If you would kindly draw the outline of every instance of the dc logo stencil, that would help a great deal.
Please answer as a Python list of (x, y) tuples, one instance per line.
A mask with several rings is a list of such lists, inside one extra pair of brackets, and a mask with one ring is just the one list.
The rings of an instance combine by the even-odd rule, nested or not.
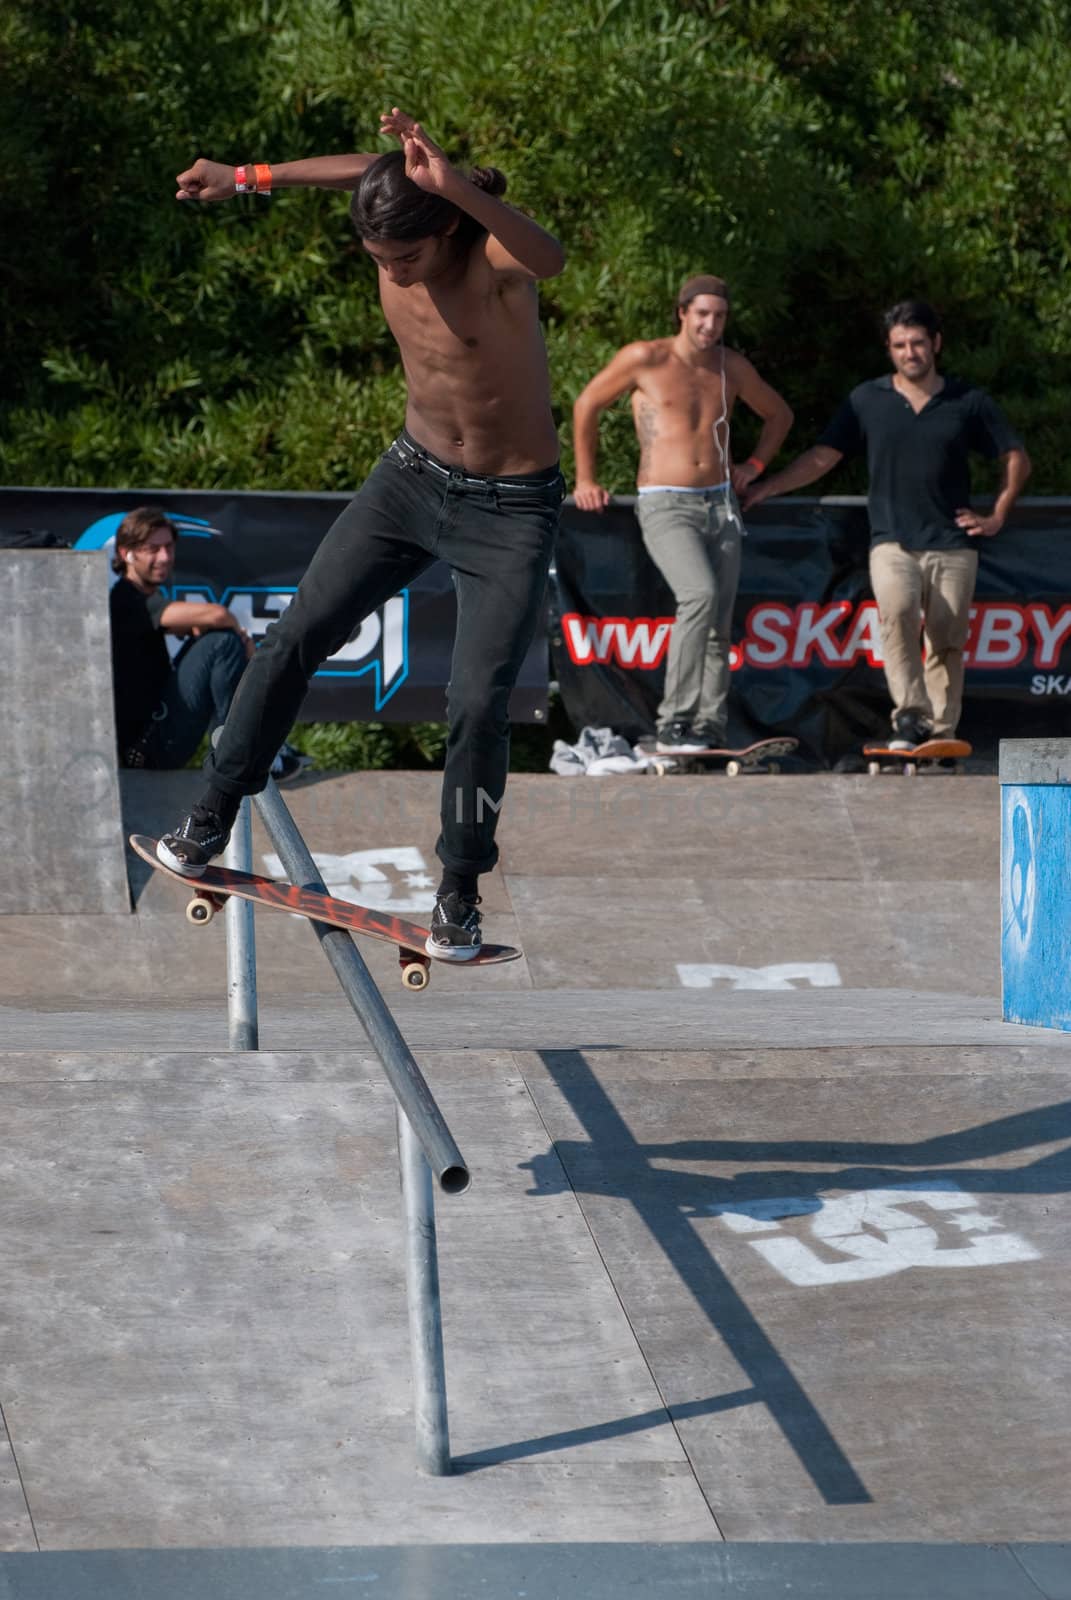
[(918, 1268), (968, 1268), (1037, 1260), (1040, 1253), (1019, 1235), (1004, 1229), (999, 1220), (979, 1210), (975, 1198), (951, 1181), (865, 1190), (829, 1199), (812, 1196), (769, 1198), (697, 1208), (692, 1217), (714, 1215), (733, 1233), (744, 1236), (751, 1248), (787, 1281), (798, 1287), (815, 1287), (881, 1278)]

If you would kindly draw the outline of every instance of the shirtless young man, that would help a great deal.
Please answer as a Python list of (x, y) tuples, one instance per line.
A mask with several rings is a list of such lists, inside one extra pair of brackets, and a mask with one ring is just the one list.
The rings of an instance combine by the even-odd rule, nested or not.
[[(673, 591), (677, 607), (666, 660), (664, 695), (657, 714), (656, 748), (660, 752), (686, 752), (725, 744), (731, 620), (739, 577), (743, 527), (736, 495), (757, 477), (777, 452), (791, 427), (794, 414), (780, 395), (759, 377), (751, 362), (722, 343), (729, 310), (729, 290), (723, 279), (703, 274), (685, 281), (676, 304), (678, 330), (675, 337), (629, 343), (586, 386), (574, 406), (575, 502), (582, 509), (601, 513), (611, 497), (596, 479), (599, 416), (629, 390), (640, 449), (637, 514), (645, 546)], [(730, 418), (738, 398), (763, 420), (755, 455), (735, 466), (730, 457)]]
[[(276, 167), (243, 169), (250, 188), (307, 186), (354, 191), (350, 216), (378, 272), (382, 309), (400, 350), (408, 390), (405, 426), (322, 541), (289, 608), (270, 630), (243, 677), (211, 762), (208, 787), (193, 812), (161, 840), (158, 853), (166, 864), (194, 877), (225, 846), (241, 797), (264, 788), (272, 758), (301, 705), (310, 677), (368, 615), (439, 558), (452, 568), (458, 603), (458, 621), (448, 693), (449, 724), (437, 851), (443, 866), (428, 951), (442, 959), (469, 960), (481, 946), (477, 880), (496, 864), (495, 829), (509, 769), (509, 695), (539, 621), (563, 488), (538, 309), (537, 280), (557, 276), (565, 262), (561, 245), (541, 227), (498, 199), (506, 180), (493, 168), (462, 174), (413, 119), (396, 108), (381, 118), (381, 132), (399, 138), (400, 151), (306, 159)], [(178, 179), (178, 199), (225, 200), (235, 193), (237, 169), (201, 159)]]

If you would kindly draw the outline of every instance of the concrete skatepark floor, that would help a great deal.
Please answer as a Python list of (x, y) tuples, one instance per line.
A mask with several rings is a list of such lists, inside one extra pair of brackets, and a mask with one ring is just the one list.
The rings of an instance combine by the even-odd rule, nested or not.
[[(401, 1596), (602, 1593), (993, 1596), (1068, 1595), (1068, 1359), (1069, 1036), (999, 1020), (999, 788), (988, 776), (929, 782), (823, 777), (514, 780), (501, 827), (504, 859), (487, 892), (488, 935), (525, 948), (514, 968), (439, 973), (424, 996), (401, 992), (392, 951), (361, 944), (475, 1174), (471, 1192), (437, 1205), (454, 1474), (431, 1480), (414, 1469), (392, 1096), (305, 923), (272, 912), (257, 919), (262, 1052), (227, 1054), (221, 921), (193, 931), (170, 884), (134, 869), (131, 915), (7, 915), (0, 964), (6, 1198), (0, 1595), (183, 1593), (294, 1595), (344, 1580)], [(299, 784), (286, 797), (331, 886), (419, 917), (434, 879), (436, 775), (379, 774)], [(160, 831), (197, 775), (124, 775), (124, 812), (130, 830)]]

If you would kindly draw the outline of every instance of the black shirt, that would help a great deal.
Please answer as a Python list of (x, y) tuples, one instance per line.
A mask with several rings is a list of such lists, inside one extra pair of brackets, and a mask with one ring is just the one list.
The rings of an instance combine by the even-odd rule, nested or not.
[(126, 578), (121, 578), (111, 588), (110, 599), (113, 677), (118, 743), (121, 752), (130, 747), (144, 731), (161, 699), (171, 671), (171, 663), (164, 635), (160, 628), (160, 618), (169, 601), (161, 591), (147, 597)]
[(866, 450), (869, 479), (868, 509), (873, 543), (894, 541), (909, 549), (974, 548), (977, 543), (955, 524), (955, 512), (970, 505), (969, 451), (974, 450), (991, 459), (1023, 446), (994, 400), (984, 391), (951, 376), (918, 414), (894, 386), (891, 374), (857, 385), (817, 442), (848, 456)]

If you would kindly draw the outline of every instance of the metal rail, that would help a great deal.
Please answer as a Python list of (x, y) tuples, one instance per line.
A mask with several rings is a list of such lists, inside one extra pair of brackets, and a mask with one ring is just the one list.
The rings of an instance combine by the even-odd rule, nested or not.
[[(463, 1193), (470, 1185), (470, 1174), (438, 1106), (393, 1017), (348, 932), (311, 921), (311, 925), (351, 1005), (381, 1061), (389, 1081), (421, 1145), (441, 1189), (448, 1194)], [(327, 892), (314, 861), (272, 779), (255, 799), (256, 809), (292, 883)]]
[[(254, 904), (232, 895), (225, 904), (227, 959), (227, 986), (229, 1041), (231, 1051), (257, 1051), (259, 1043), (254, 918)], [(250, 801), (243, 798), (223, 859), (225, 866), (233, 870), (252, 872), (252, 834)]]
[[(434, 1202), (433, 1171), (443, 1192), (457, 1194), (469, 1188), (469, 1173), (431, 1092), (348, 931), (310, 923), (357, 1017), (379, 1057), (395, 1095), (401, 1187), (405, 1217), (405, 1264), (410, 1335), (417, 1459), (419, 1467), (429, 1475), (446, 1476), (451, 1470)], [(254, 799), (257, 809), (291, 882), (322, 890), (326, 887), (275, 784), (269, 779), (266, 789)]]

